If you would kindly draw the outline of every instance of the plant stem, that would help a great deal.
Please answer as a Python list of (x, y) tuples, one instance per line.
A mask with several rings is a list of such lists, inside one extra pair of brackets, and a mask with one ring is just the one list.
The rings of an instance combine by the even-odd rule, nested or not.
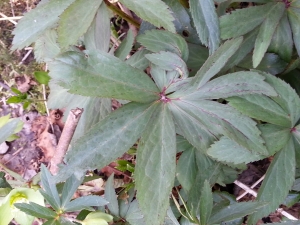
[(104, 0), (105, 3), (109, 9), (110, 9), (122, 18), (126, 20), (127, 22), (132, 24), (138, 28), (140, 28), (140, 23), (135, 20), (129, 16), (117, 7), (111, 3), (107, 0)]

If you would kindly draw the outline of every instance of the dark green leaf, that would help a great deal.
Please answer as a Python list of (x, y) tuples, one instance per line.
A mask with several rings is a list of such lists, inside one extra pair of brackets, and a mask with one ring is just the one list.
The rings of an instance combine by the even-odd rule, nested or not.
[(259, 30), (259, 32), (257, 38), (255, 42), (254, 50), (252, 58), (253, 60), (253, 67), (256, 68), (260, 63), (270, 44), (274, 33), (285, 10), (285, 5), (283, 2), (279, 2), (270, 6), (270, 8), (266, 14), (266, 17)]
[(219, 141), (215, 142), (207, 151), (207, 154), (218, 161), (220, 161), (226, 163), (240, 164), (241, 163), (247, 163), (260, 160), (261, 159), (265, 158), (266, 157), (261, 155), (254, 153), (256, 152), (251, 152), (242, 146), (238, 144), (234, 141), (226, 137), (222, 137)]
[(205, 84), (221, 70), (233, 54), (237, 51), (241, 44), (243, 39), (241, 38), (231, 40), (227, 41), (222, 45), (209, 57), (201, 68), (196, 74), (193, 82), (197, 88), (199, 88)]
[(300, 178), (299, 178), (297, 179), (296, 179), (292, 187), (292, 190), (299, 191), (300, 191)]
[(48, 72), (42, 71), (35, 71), (34, 74), (35, 79), (41, 84), (49, 85), (48, 84), (48, 83), (50, 79), (50, 75), (49, 77)]
[(249, 95), (245, 96), (228, 98), (229, 104), (244, 114), (250, 117), (266, 122), (285, 127), (291, 127), (291, 122), (288, 113), (283, 110), (278, 104), (271, 99), (266, 96), (258, 95)]
[(93, 20), (99, 7), (103, 0), (98, 0), (90, 2), (87, 5), (86, 0), (77, 0), (69, 6), (60, 16), (60, 18), (57, 30), (58, 32), (58, 41), (62, 49), (66, 49), (70, 45), (75, 44), (79, 38), (87, 31)]
[(15, 203), (14, 205), (19, 209), (29, 215), (31, 215), (38, 218), (48, 219), (52, 219), (56, 217), (57, 215), (55, 212), (48, 208), (42, 206), (33, 202), (29, 202), (31, 203)]
[(260, 188), (256, 199), (259, 201), (263, 201), (268, 202), (268, 204), (255, 213), (250, 216), (248, 223), (251, 224), (256, 224), (257, 220), (258, 220), (272, 212), (283, 202), (292, 186), (295, 178), (295, 153), (294, 144), (292, 138), (291, 138), (285, 147), (281, 151), (276, 154), (269, 167), (263, 182)]
[[(67, 165), (63, 167), (58, 175), (57, 180), (63, 180), (76, 172), (81, 173), (89, 169), (101, 168), (108, 164), (127, 151), (136, 141), (147, 125), (153, 112), (157, 107), (157, 103), (151, 104), (147, 104), (129, 103), (115, 111), (95, 125), (82, 137), (74, 143), (73, 147), (68, 151), (67, 158)], [(86, 154), (86, 149), (90, 149), (89, 154)]]
[(188, 45), (189, 51), (189, 56), (187, 61), (187, 65), (190, 73), (190, 76), (194, 76), (196, 73), (201, 67), (204, 64), (208, 57), (208, 52), (207, 48), (203, 47), (204, 46), (189, 43)]
[(73, 3), (76, 0), (63, 0), (65, 1), (57, 0), (51, 0), (38, 5), (36, 8), (25, 14), (25, 15), (18, 23), (16, 28), (13, 32), (14, 36), (13, 43), (11, 50), (15, 50), (24, 48), (24, 47), (28, 46), (38, 39), (38, 37), (50, 28), (53, 28), (59, 20), (59, 17), (69, 5)]
[(106, 4), (102, 3), (99, 8), (95, 17), (91, 25), (88, 29), (84, 36), (84, 40), (85, 48), (90, 51), (94, 49), (97, 49), (106, 52), (108, 52), (110, 43), (110, 36), (111, 32), (110, 27), (110, 17), (108, 9), (107, 10)]
[[(79, 94), (87, 96), (106, 97), (129, 100), (131, 101), (148, 102), (152, 101), (158, 98), (158, 93), (159, 91), (151, 79), (143, 72), (130, 66), (116, 57), (104, 52), (95, 51), (90, 53), (87, 60), (86, 59), (84, 54), (72, 52), (68, 52), (49, 65), (50, 75), (53, 79), (59, 80), (61, 85), (69, 89), (71, 93)], [(62, 72), (65, 76), (61, 76)]]
[(291, 137), (291, 133), (290, 131), (291, 129), (289, 127), (287, 128), (271, 124), (261, 124), (257, 127), (261, 130), (263, 139), (265, 140), (269, 155), (273, 155), (282, 149), (288, 142)]
[(114, 174), (112, 174), (108, 179), (105, 186), (105, 190), (104, 195), (105, 193), (105, 199), (109, 202), (107, 206), (109, 210), (110, 213), (116, 216), (119, 216), (119, 207), (117, 199), (117, 196), (115, 192), (114, 185)]
[(126, 37), (122, 42), (118, 48), (115, 53), (115, 56), (124, 61), (129, 54), (131, 50), (132, 46), (134, 42), (134, 39), (132, 30), (129, 29)]
[(176, 171), (176, 176), (178, 180), (182, 186), (184, 190), (188, 192), (190, 190), (198, 172), (196, 162), (194, 150), (195, 151), (197, 150), (193, 147), (183, 152), (180, 157), (177, 164)]
[(97, 207), (106, 205), (107, 203), (108, 205), (108, 201), (102, 197), (93, 195), (88, 195), (90, 196), (85, 196), (77, 198), (72, 201), (67, 203), (64, 210), (67, 212), (71, 212), (78, 211), (85, 209), (91, 210), (94, 209), (90, 207), (94, 206)]
[(221, 17), (220, 20), (221, 37), (223, 40), (225, 39), (238, 37), (247, 33), (253, 30), (263, 22), (266, 16), (266, 14), (270, 9), (274, 3), (268, 3), (268, 4), (250, 7), (249, 7), (242, 9), (238, 9), (227, 14)]
[(205, 181), (202, 190), (200, 200), (200, 224), (202, 225), (206, 225), (208, 220), (209, 220), (212, 210), (213, 206), (213, 198), (210, 184), (209, 183), (206, 179)]
[[(297, 7), (289, 7), (288, 12), (288, 17), (293, 34), (293, 38), (295, 45), (295, 46), (297, 50), (299, 56), (300, 54), (300, 29), (299, 25), (300, 21), (300, 10), (298, 5), (298, 7), (296, 6)], [(298, 1), (294, 1), (294, 2), (291, 2), (291, 6), (293, 6), (293, 3), (296, 4), (297, 4)]]
[(41, 167), (41, 181), (44, 192), (42, 189), (40, 192), (56, 211), (59, 211), (61, 206), (61, 202), (56, 186), (56, 184), (53, 177), (45, 166), (45, 165), (42, 164)]
[(0, 172), (0, 188), (7, 188), (12, 189), (12, 188), (8, 182), (7, 181), (5, 177), (5, 173), (4, 172)]
[(293, 41), (291, 28), (290, 24), (288, 20), (287, 14), (285, 11), (284, 14), (277, 27), (270, 44), (268, 50), (270, 52), (276, 53), (277, 54), (284, 60), (288, 62), (291, 60), (293, 48)]
[(172, 101), (175, 105), (183, 111), (189, 114), (196, 121), (216, 136), (222, 134), (236, 141), (236, 142), (250, 150), (263, 155), (267, 155), (268, 153), (264, 145), (264, 141), (260, 136), (260, 132), (257, 128), (255, 122), (249, 118), (239, 113), (230, 106), (211, 101), (204, 100), (200, 101), (181, 100), (177, 101)]
[(261, 72), (258, 73), (260, 73), (266, 77), (265, 81), (271, 85), (275, 90), (278, 94), (278, 97), (271, 97), (274, 101), (282, 107), (288, 114), (290, 118), (293, 127), (299, 119), (300, 115), (300, 99), (299, 97), (293, 89), (286, 83), (280, 79), (273, 76), (269, 74)]
[[(272, 53), (266, 53), (262, 59), (260, 63), (256, 68), (257, 69), (271, 74), (276, 75), (283, 72), (288, 64), (284, 61), (277, 55)], [(243, 68), (247, 69), (251, 69), (253, 68), (252, 63), (252, 58), (251, 60), (252, 55), (250, 54), (241, 61), (237, 66)]]
[(220, 41), (219, 19), (216, 13), (214, 2), (213, 0), (189, 0), (191, 14), (198, 34), (201, 41), (204, 45), (209, 47), (210, 54), (211, 54), (219, 47)]
[(167, 6), (163, 1), (159, 0), (120, 0), (120, 2), (133, 11), (141, 18), (146, 21), (151, 23), (157, 27), (163, 27), (167, 30), (172, 31), (170, 32), (175, 32), (175, 27), (173, 23), (171, 22), (175, 19), (174, 18), (171, 13)]
[(233, 96), (245, 95), (250, 94), (262, 94), (270, 96), (276, 96), (277, 94), (271, 86), (264, 82), (264, 77), (255, 72), (247, 71), (238, 72), (229, 74), (214, 79), (205, 84), (194, 92), (188, 93), (184, 96), (179, 99), (195, 100), (210, 99), (214, 99), (225, 98)]
[(68, 178), (63, 187), (62, 193), (61, 196), (61, 207), (64, 208), (69, 202), (73, 196), (79, 186), (82, 182), (84, 177), (83, 177), (80, 179), (79, 179), (74, 175), (69, 178)]
[(235, 203), (221, 209), (211, 216), (208, 222), (208, 224), (218, 224), (224, 221), (228, 221), (242, 217), (253, 213), (260, 210), (267, 203), (255, 202), (244, 202), (240, 203)]
[(192, 145), (203, 152), (205, 152), (208, 147), (214, 142), (216, 138), (216, 134), (210, 131), (207, 127), (202, 121), (197, 119), (198, 118), (194, 116), (194, 112), (189, 110), (187, 111), (186, 112), (185, 108), (171, 102), (169, 105), (170, 109), (172, 112), (174, 119), (174, 120), (182, 134)]
[(185, 40), (180, 36), (171, 32), (163, 30), (157, 30), (153, 29), (148, 31), (147, 31), (143, 34), (142, 34), (137, 37), (137, 41), (147, 48), (149, 50), (153, 52), (168, 51), (178, 55), (180, 57), (185, 61), (188, 59), (189, 53), (187, 44)]
[[(137, 198), (147, 225), (152, 225), (160, 224), (163, 222), (169, 206), (169, 197), (174, 181), (175, 176), (176, 148), (175, 129), (171, 113), (165, 103), (160, 103), (159, 106), (153, 115), (151, 122), (142, 135), (138, 148), (137, 160), (135, 176), (137, 192)], [(154, 204), (157, 207), (153, 207)]]

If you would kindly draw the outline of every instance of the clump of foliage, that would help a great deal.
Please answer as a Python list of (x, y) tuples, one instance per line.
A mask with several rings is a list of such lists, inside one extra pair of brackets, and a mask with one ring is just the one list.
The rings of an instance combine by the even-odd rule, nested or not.
[[(137, 37), (130, 31), (115, 52), (110, 43), (110, 10), (120, 12), (109, 1), (63, 0), (42, 1), (19, 22), (15, 30), (12, 50), (21, 49), (34, 43), (35, 59), (48, 63), (51, 93), (49, 99), (50, 107), (85, 107), (85, 113), (66, 158), (66, 163), (54, 178), (56, 182), (64, 181), (74, 174), (79, 178), (88, 170), (103, 167), (120, 156), (137, 143), (137, 157), (134, 177), (137, 194), (131, 193), (127, 205), (122, 200), (118, 201), (112, 189), (108, 187), (105, 193), (111, 214), (131, 224), (157, 225), (162, 224), (219, 224), (223, 222), (242, 223), (242, 217), (249, 215), (247, 224), (252, 224), (276, 209), (285, 199), (295, 180), (296, 169), (300, 164), (299, 147), (300, 137), (299, 133), (300, 99), (296, 91), (276, 75), (290, 81), (296, 90), (300, 90), (295, 81), (299, 65), (300, 41), (299, 0), (252, 0), (253, 4), (246, 8), (238, 8), (240, 1), (214, 0), (118, 0), (143, 20)], [(223, 193), (212, 192), (211, 187), (216, 183), (223, 185), (233, 182), (241, 170), (245, 169), (247, 163), (275, 155), (254, 202), (238, 203)], [(170, 198), (172, 187), (182, 186), (177, 210)], [(111, 112), (110, 98), (117, 99), (125, 105)], [(133, 47), (143, 46), (126, 60)], [(84, 51), (73, 46), (84, 44)], [(177, 163), (176, 153), (182, 153)], [(151, 74), (144, 73), (147, 67)]]

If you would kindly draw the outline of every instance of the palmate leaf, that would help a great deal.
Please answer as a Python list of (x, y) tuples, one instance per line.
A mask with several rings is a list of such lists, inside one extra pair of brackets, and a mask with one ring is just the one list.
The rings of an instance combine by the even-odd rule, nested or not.
[(290, 24), (293, 34), (293, 38), (295, 45), (295, 46), (297, 50), (299, 56), (300, 54), (300, 37), (299, 30), (300, 14), (299, 5), (298, 1), (293, 1), (292, 0), (291, 5), (288, 9), (288, 18), (290, 22)]
[(117, 49), (115, 53), (115, 56), (124, 61), (129, 54), (132, 48), (132, 46), (134, 42), (134, 38), (132, 30), (129, 29), (126, 37), (122, 42)]
[(234, 140), (241, 145), (245, 147), (249, 150), (263, 155), (267, 155), (268, 153), (264, 145), (264, 141), (260, 136), (260, 132), (257, 128), (255, 122), (249, 118), (239, 113), (230, 106), (211, 101), (203, 100), (200, 101), (184, 100), (171, 101), (175, 105), (183, 111), (188, 113), (195, 120), (203, 126), (213, 134), (217, 136), (221, 134), (226, 136)]
[[(142, 102), (150, 102), (158, 98), (158, 89), (150, 78), (143, 72), (134, 68), (117, 58), (107, 53), (98, 51), (94, 51), (89, 54), (87, 60), (84, 54), (75, 52), (68, 52), (59, 57), (53, 62), (49, 64), (50, 76), (60, 82), (59, 84), (70, 90), (71, 93), (95, 97), (107, 97)], [(60, 75), (64, 73), (64, 77)]]
[(198, 34), (201, 41), (204, 45), (209, 47), (210, 54), (211, 54), (219, 47), (220, 41), (219, 21), (215, 8), (214, 1), (212, 0), (189, 0), (191, 14)]
[(28, 46), (38, 39), (39, 36), (45, 31), (51, 28), (54, 28), (59, 19), (59, 17), (67, 7), (76, 0), (67, 0), (63, 1), (57, 0), (51, 0), (53, 1), (44, 2), (43, 4), (39, 4), (36, 8), (27, 13), (18, 23), (16, 27), (13, 32), (14, 36), (13, 43), (11, 50), (15, 50), (24, 48), (24, 47)]
[[(89, 169), (101, 168), (108, 164), (119, 156), (120, 156), (130, 148), (137, 140), (146, 127), (150, 119), (153, 112), (157, 107), (157, 103), (149, 104), (129, 103), (115, 111), (94, 126), (82, 137), (76, 141), (72, 147), (68, 152), (67, 157), (67, 165), (62, 168), (56, 178), (57, 181), (61, 181), (73, 174), (81, 174)], [(88, 148), (89, 153), (85, 152)]]
[(205, 225), (210, 217), (212, 211), (213, 205), (213, 199), (211, 187), (208, 181), (206, 179), (203, 185), (200, 200), (200, 224), (201, 224)]
[(60, 18), (57, 30), (58, 32), (58, 41), (62, 49), (66, 49), (70, 45), (75, 44), (79, 38), (86, 32), (88, 28), (91, 24), (102, 1), (103, 0), (90, 1), (88, 5), (85, 0), (77, 0), (69, 6), (60, 16)]
[(13, 204), (19, 209), (29, 215), (31, 215), (38, 218), (48, 219), (52, 219), (56, 217), (57, 215), (54, 211), (48, 208), (42, 206), (33, 202), (29, 202), (31, 203), (17, 203)]
[(263, 201), (268, 202), (268, 204), (255, 213), (250, 216), (248, 222), (250, 224), (256, 224), (257, 220), (258, 220), (267, 215), (274, 210), (283, 202), (292, 186), (295, 178), (295, 152), (293, 140), (291, 137), (287, 144), (281, 151), (276, 154), (269, 167), (267, 171), (266, 176), (260, 188), (258, 193), (257, 200), (263, 202)]
[(108, 179), (106, 182), (105, 189), (105, 198), (109, 203), (107, 206), (109, 210), (110, 213), (116, 216), (119, 216), (119, 207), (116, 192), (115, 194), (114, 183), (114, 174), (112, 174)]
[(189, 53), (187, 42), (182, 37), (177, 34), (172, 33), (168, 31), (151, 29), (152, 30), (147, 30), (144, 34), (140, 34), (137, 38), (137, 41), (147, 48), (150, 51), (155, 52), (166, 51), (171, 52), (176, 54), (180, 57), (185, 61), (188, 59)]
[(176, 139), (175, 128), (171, 113), (165, 103), (159, 103), (157, 108), (150, 123), (142, 135), (138, 148), (136, 169), (135, 172), (135, 176), (137, 192), (137, 198), (147, 225), (155, 225), (160, 224), (163, 222), (169, 206), (169, 197), (175, 179), (176, 145)]
[(76, 191), (81, 183), (82, 183), (84, 177), (83, 177), (80, 179), (74, 176), (70, 176), (72, 177), (68, 178), (63, 187), (62, 193), (61, 196), (61, 207), (63, 208), (69, 203), (73, 196)]
[(87, 196), (83, 196), (75, 199), (65, 205), (64, 211), (69, 212), (79, 211), (85, 209), (89, 210), (93, 210), (92, 206), (95, 207), (99, 207), (108, 204), (108, 201), (107, 201), (102, 197), (94, 195), (91, 195)]
[(157, 27), (163, 27), (167, 30), (172, 31), (170, 32), (175, 32), (175, 27), (173, 23), (171, 22), (175, 19), (174, 18), (171, 13), (167, 6), (163, 1), (159, 0), (120, 0), (120, 2), (126, 6), (128, 8), (136, 13), (139, 17), (148, 22), (149, 22)]

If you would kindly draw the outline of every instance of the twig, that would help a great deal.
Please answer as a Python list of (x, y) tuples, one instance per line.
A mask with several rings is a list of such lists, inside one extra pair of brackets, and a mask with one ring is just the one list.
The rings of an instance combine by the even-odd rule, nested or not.
[(15, 12), (14, 11), (13, 4), (12, 0), (10, 0), (10, 3), (13, 17), (15, 17)]
[(140, 23), (135, 20), (131, 17), (129, 16), (117, 7), (111, 3), (107, 0), (104, 0), (104, 2), (107, 6), (110, 9), (118, 15), (129, 22), (130, 23), (137, 27), (138, 28), (140, 27)]
[[(260, 183), (265, 177), (265, 175), (264, 175), (250, 187), (252, 189)], [(245, 192), (241, 194), (241, 195), (236, 198), (237, 202), (239, 200), (247, 194), (248, 194), (248, 191), (245, 191)]]
[(54, 156), (51, 160), (50, 166), (50, 170), (53, 175), (57, 174), (59, 167), (58, 169), (58, 164), (62, 163), (64, 157), (69, 145), (74, 133), (81, 116), (83, 112), (83, 109), (76, 108), (76, 109), (71, 110), (69, 114), (63, 130), (60, 139), (56, 148), (56, 151)]
[[(233, 182), (238, 186), (254, 196), (255, 197), (257, 197), (257, 192), (250, 188), (248, 186), (237, 180)], [(275, 210), (278, 212), (279, 212), (284, 216), (291, 220), (299, 220), (287, 212), (282, 209), (283, 208), (279, 208)]]
[(33, 50), (34, 49), (30, 49), (23, 58), (19, 64), (20, 65), (21, 64), (26, 60)]
[(0, 18), (0, 22), (1, 21), (7, 20), (16, 25), (18, 23), (13, 20), (17, 20), (22, 18), (22, 16), (11, 17), (7, 17), (5, 14), (1, 13), (0, 14), (3, 18)]

